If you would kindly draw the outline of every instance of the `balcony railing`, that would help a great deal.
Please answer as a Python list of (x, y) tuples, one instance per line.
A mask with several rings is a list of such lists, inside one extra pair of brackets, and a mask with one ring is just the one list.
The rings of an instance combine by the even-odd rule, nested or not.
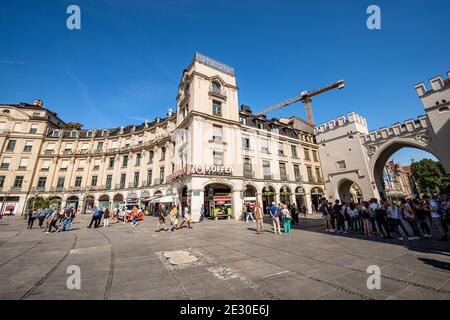
[(256, 176), (255, 175), (254, 171), (248, 170), (244, 170), (244, 178), (251, 179), (252, 179)]
[(163, 179), (155, 178), (154, 181), (155, 186), (156, 185), (163, 184), (164, 182), (164, 180)]
[(54, 154), (54, 150), (45, 150), (44, 154), (46, 155), (50, 155)]
[(280, 174), (280, 180), (285, 181), (289, 180), (288, 179), (288, 175), (286, 174)]
[(141, 181), (141, 186), (146, 187), (152, 186), (151, 185), (151, 179), (149, 180), (145, 180)]
[(272, 180), (272, 175), (270, 174), (264, 174), (263, 176), (264, 180)]
[(211, 85), (210, 84), (209, 93), (209, 94), (218, 96), (224, 98), (228, 97), (226, 92), (222, 87), (218, 88)]

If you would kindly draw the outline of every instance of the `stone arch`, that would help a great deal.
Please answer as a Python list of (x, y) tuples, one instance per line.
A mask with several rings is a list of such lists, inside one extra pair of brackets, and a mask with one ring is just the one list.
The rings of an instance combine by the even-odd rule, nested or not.
[(284, 185), (280, 188), (279, 192), (280, 196), (280, 201), (281, 203), (289, 205), (291, 201), (290, 198), (291, 193), (292, 193), (291, 189), (288, 185)]
[(431, 154), (436, 157), (440, 162), (439, 157), (435, 150), (430, 143), (421, 142), (412, 139), (402, 138), (397, 137), (381, 145), (373, 155), (370, 160), (370, 166), (369, 164), (371, 178), (374, 184), (375, 192), (378, 196), (383, 197), (384, 195), (383, 168), (391, 156), (396, 152), (401, 149), (406, 147), (419, 149), (427, 152)]
[(346, 202), (346, 203), (350, 202), (359, 203), (364, 199), (362, 191), (360, 187), (357, 183), (352, 180), (346, 178), (342, 179), (338, 182), (338, 190), (339, 200), (342, 202)]
[(205, 189), (208, 185), (213, 184), (220, 184), (225, 185), (230, 188), (231, 192), (232, 191), (235, 189), (235, 185), (231, 182), (227, 181), (220, 181), (208, 180), (203, 183), (202, 188)]

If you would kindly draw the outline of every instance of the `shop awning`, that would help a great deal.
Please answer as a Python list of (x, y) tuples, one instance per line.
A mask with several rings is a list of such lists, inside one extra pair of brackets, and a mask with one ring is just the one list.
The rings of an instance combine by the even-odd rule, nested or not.
[(162, 197), (159, 195), (155, 196), (146, 197), (142, 198), (142, 201), (151, 201)]
[(163, 196), (161, 197), (160, 197), (151, 201), (151, 203), (170, 203), (174, 202), (173, 196)]

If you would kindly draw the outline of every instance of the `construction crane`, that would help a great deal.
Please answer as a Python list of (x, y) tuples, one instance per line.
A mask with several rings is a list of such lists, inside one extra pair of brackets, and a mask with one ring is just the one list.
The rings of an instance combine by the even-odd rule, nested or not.
[(331, 84), (320, 89), (315, 90), (311, 92), (305, 91), (301, 92), (301, 94), (297, 96), (277, 104), (273, 106), (256, 113), (256, 115), (261, 115), (269, 113), (282, 108), (299, 101), (303, 102), (305, 106), (307, 117), (307, 121), (312, 124), (314, 124), (313, 116), (312, 112), (311, 99), (312, 97), (320, 94), (335, 88), (343, 89), (345, 85), (343, 80), (339, 80)]

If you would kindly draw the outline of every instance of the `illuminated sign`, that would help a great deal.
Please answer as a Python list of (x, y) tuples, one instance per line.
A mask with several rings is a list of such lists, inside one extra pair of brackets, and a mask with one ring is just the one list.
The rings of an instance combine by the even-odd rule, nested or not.
[(205, 166), (201, 165), (197, 165), (193, 167), (194, 173), (199, 174), (211, 175), (218, 174), (230, 174), (232, 173), (232, 169), (231, 167), (223, 166), (211, 165)]

